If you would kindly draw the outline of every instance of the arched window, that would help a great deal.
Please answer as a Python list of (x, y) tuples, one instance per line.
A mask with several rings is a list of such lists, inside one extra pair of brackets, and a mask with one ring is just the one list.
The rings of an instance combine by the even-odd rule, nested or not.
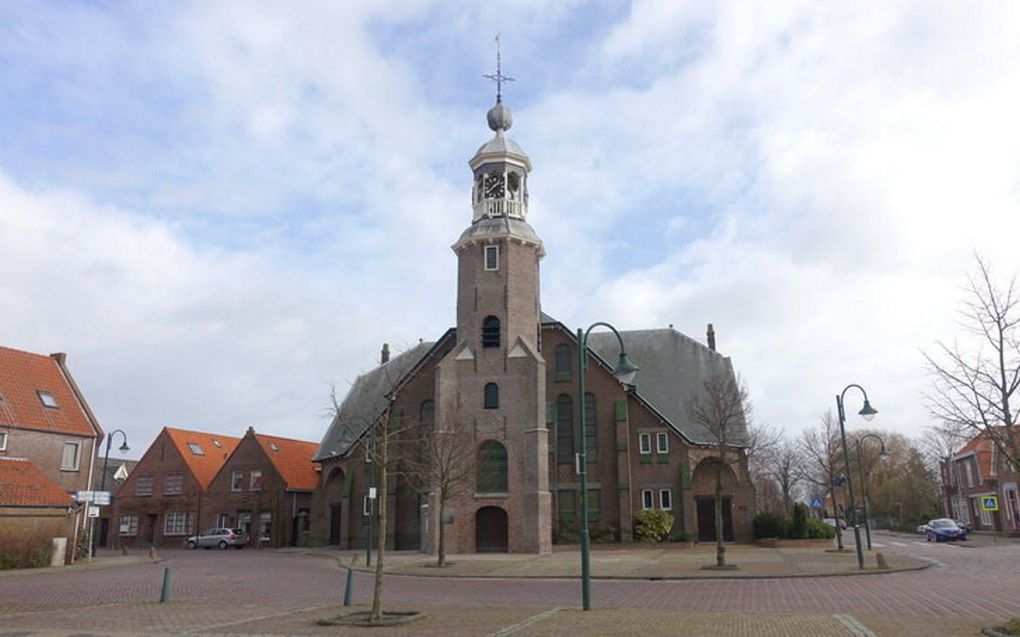
[(484, 403), (483, 405), (484, 409), (499, 409), (499, 388), (497, 384), (489, 382), (484, 386)]
[(594, 395), (590, 393), (586, 393), (584, 406), (585, 412), (586, 445), (585, 449), (586, 455), (586, 461), (590, 463), (598, 461), (598, 425), (596, 415), (596, 399)]
[(499, 318), (490, 315), (484, 319), (482, 326), (482, 348), (500, 347), (500, 322)]
[(569, 395), (560, 394), (556, 402), (556, 440), (557, 464), (572, 464), (574, 459), (573, 402)]
[(478, 451), (478, 456), (476, 482), (476, 489), (478, 493), (504, 493), (508, 492), (507, 459), (506, 448), (500, 443), (490, 440), (481, 444)]
[(565, 344), (560, 344), (555, 348), (554, 373), (554, 379), (557, 381), (568, 381), (572, 380), (572, 362), (573, 358), (571, 350), (569, 346)]
[(435, 404), (433, 400), (423, 400), (420, 405), (420, 410), (419, 417), (422, 422), (430, 425), (434, 423), (435, 415)]

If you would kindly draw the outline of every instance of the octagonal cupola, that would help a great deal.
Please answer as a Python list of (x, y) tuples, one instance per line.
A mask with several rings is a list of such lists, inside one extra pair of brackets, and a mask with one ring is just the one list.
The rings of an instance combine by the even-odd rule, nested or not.
[(505, 218), (526, 220), (528, 208), (527, 176), (531, 169), (531, 162), (520, 146), (506, 135), (513, 123), (512, 112), (502, 103), (501, 96), (497, 96), (497, 103), (487, 112), (487, 122), (495, 136), (480, 147), (469, 163), (473, 172), (474, 182), (472, 193), (473, 222), (488, 218)]

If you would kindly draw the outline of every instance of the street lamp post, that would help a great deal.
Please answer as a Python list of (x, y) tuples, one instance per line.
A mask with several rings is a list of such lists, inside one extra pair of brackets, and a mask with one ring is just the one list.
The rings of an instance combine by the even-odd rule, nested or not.
[[(112, 443), (113, 435), (119, 433), (123, 439), (122, 445), (118, 448), (121, 453), (125, 453), (130, 450), (127, 442), (126, 433), (122, 430), (118, 429), (108, 433), (106, 443), (106, 449), (99, 491), (105, 491), (105, 484), (107, 473), (110, 450)], [(91, 526), (93, 535), (93, 541), (91, 545), (91, 553), (90, 557), (95, 554), (98, 538), (94, 531), (95, 522), (93, 521)]]
[(375, 449), (376, 435), (376, 429), (375, 425), (366, 419), (359, 416), (354, 416), (346, 420), (347, 424), (355, 424), (370, 430), (371, 437), (369, 445), (365, 450), (365, 465), (371, 465), (369, 488), (367, 495), (369, 501), (368, 524), (368, 531), (366, 537), (366, 566), (371, 566), (374, 508), (374, 499), (372, 490), (375, 486), (375, 464), (372, 458)]
[(866, 392), (860, 385), (850, 384), (836, 397), (838, 412), (842, 445), (848, 490), (849, 507), (852, 514), (852, 519), (859, 570), (864, 568), (864, 561), (860, 535), (859, 524), (852, 484), (845, 427), (844, 397), (847, 391), (852, 388), (856, 388), (861, 391), (864, 396), (864, 404), (859, 414), (868, 421), (872, 420), (878, 412), (869, 403)]
[(862, 444), (863, 440), (870, 438), (878, 440), (880, 444), (879, 458), (885, 458), (888, 456), (884, 444), (884, 440), (878, 435), (871, 432), (857, 438), (855, 442), (859, 466), (859, 472), (863, 497), (863, 507), (864, 521), (867, 543), (867, 549), (872, 551), (872, 546), (870, 532), (870, 517), (867, 488), (867, 483), (863, 467), (863, 461)]
[(587, 434), (585, 412), (585, 374), (587, 367), (587, 337), (595, 327), (602, 326), (608, 328), (615, 334), (620, 346), (620, 355), (618, 363), (613, 372), (620, 382), (627, 388), (632, 387), (634, 378), (639, 368), (627, 358), (623, 340), (616, 328), (606, 322), (595, 322), (585, 331), (578, 329), (577, 333), (578, 347), (578, 395), (581, 449), (576, 455), (576, 470), (580, 477), (581, 495), (581, 528), (580, 535), (581, 551), (582, 607), (585, 612), (591, 609), (590, 540), (588, 523), (587, 454)]

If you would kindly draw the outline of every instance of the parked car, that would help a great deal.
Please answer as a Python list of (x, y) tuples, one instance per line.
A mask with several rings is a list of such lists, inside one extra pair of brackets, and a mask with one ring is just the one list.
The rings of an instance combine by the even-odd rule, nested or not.
[(945, 518), (931, 520), (927, 525), (926, 540), (938, 542), (944, 541), (967, 540), (967, 532), (957, 524), (955, 520)]
[(919, 525), (915, 531), (919, 534), (926, 535), (928, 531), (928, 523), (924, 523), (926, 524)]
[[(837, 526), (835, 518), (824, 518), (823, 522), (828, 525), (835, 528)], [(844, 531), (847, 527), (845, 520), (841, 518), (839, 520), (839, 528)]]
[(238, 549), (243, 549), (248, 541), (247, 535), (242, 529), (220, 528), (209, 529), (198, 535), (190, 537), (185, 540), (185, 547), (191, 549), (203, 548), (208, 549), (215, 547), (222, 549), (226, 549), (232, 546)]
[(958, 526), (965, 530), (967, 533), (971, 533), (973, 530), (972, 523), (958, 520), (954, 520)]

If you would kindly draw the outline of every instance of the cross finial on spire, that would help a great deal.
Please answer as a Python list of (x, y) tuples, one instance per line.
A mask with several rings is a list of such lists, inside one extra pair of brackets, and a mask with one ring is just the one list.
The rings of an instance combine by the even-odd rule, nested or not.
[(497, 33), (495, 37), (497, 58), (496, 74), (492, 74), (482, 75), (486, 78), (496, 82), (497, 86), (497, 103), (501, 103), (501, 87), (503, 82), (511, 82), (516, 80), (511, 77), (503, 75), (501, 71), (500, 35)]

